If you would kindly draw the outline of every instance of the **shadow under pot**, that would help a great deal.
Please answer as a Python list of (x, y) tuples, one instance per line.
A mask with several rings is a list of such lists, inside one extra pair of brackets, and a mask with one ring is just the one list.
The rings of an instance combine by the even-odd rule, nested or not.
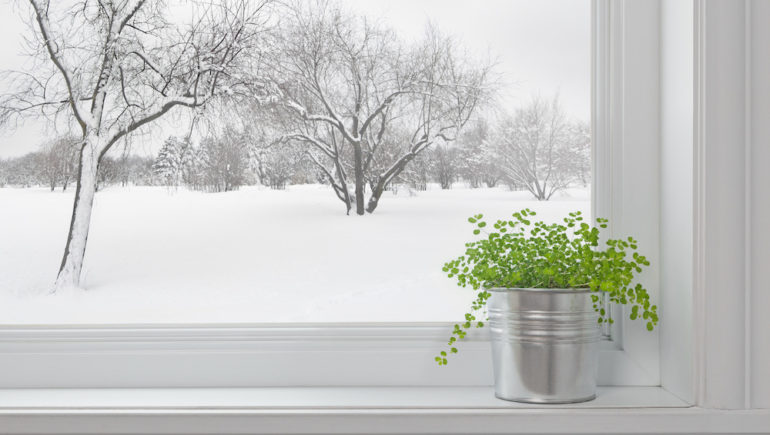
[(541, 404), (559, 404), (589, 401), (596, 397), (596, 385), (598, 354), (598, 343), (601, 336), (597, 313), (593, 310), (592, 293), (589, 289), (547, 289), (493, 288), (488, 303), (489, 324), (491, 335), (496, 397), (512, 401)]

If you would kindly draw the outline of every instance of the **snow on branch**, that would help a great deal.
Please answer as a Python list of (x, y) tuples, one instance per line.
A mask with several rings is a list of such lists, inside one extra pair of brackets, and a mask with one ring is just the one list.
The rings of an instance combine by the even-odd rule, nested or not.
[(102, 154), (123, 136), (148, 125), (176, 107), (202, 107), (225, 98), (265, 99), (274, 92), (269, 82), (259, 75), (259, 60), (265, 37), (264, 32), (270, 21), (272, 0), (248, 0), (190, 1), (191, 17), (182, 22), (170, 12), (165, 2), (138, 0), (105, 0), (97, 2), (82, 0), (67, 4), (43, 0), (29, 0), (36, 24), (29, 48), (43, 67), (23, 74), (5, 73), (20, 84), (12, 93), (0, 97), (0, 122), (39, 115), (50, 117), (62, 114), (66, 106), (85, 134), (104, 136)]

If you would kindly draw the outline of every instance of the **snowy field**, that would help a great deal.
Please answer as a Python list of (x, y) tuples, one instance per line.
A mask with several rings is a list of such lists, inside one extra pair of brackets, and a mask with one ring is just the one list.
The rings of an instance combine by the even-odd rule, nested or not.
[(444, 262), (464, 252), (464, 243), (473, 237), (466, 217), (480, 212), (492, 220), (529, 206), (547, 221), (560, 218), (572, 210), (590, 211), (587, 189), (573, 189), (548, 202), (533, 201), (528, 193), (497, 189), (434, 189), (412, 195), (404, 188), (396, 195), (386, 192), (373, 216), (345, 216), (343, 207), (327, 186), (293, 186), (284, 191), (273, 191), (257, 186), (234, 192), (215, 194), (151, 187), (109, 188), (97, 194), (82, 283), (85, 289), (50, 295), (47, 291), (58, 270), (71, 212), (73, 193), (50, 192), (45, 189), (0, 189), (0, 324), (92, 323), (170, 323), (215, 322), (237, 323), (296, 322), (457, 321), (467, 309), (473, 292), (458, 287), (440, 271)]

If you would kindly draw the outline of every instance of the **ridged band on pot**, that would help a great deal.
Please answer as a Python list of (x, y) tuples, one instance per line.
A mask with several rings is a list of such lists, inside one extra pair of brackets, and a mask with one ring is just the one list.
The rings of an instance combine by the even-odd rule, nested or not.
[(590, 289), (539, 289), (493, 288), (488, 303), (489, 323), (491, 334), (495, 381), (495, 395), (501, 399), (531, 403), (573, 403), (595, 399), (598, 352), (598, 344), (601, 334), (598, 322), (598, 314), (594, 311)]

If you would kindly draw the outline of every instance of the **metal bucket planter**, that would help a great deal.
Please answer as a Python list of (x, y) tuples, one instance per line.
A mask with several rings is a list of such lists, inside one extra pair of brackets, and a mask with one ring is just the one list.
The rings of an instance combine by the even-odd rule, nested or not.
[(495, 382), (495, 395), (502, 399), (530, 403), (574, 403), (595, 399), (598, 349), (600, 331), (589, 290), (496, 288), (490, 290), (491, 296), (488, 302), (489, 323), (491, 334)]

